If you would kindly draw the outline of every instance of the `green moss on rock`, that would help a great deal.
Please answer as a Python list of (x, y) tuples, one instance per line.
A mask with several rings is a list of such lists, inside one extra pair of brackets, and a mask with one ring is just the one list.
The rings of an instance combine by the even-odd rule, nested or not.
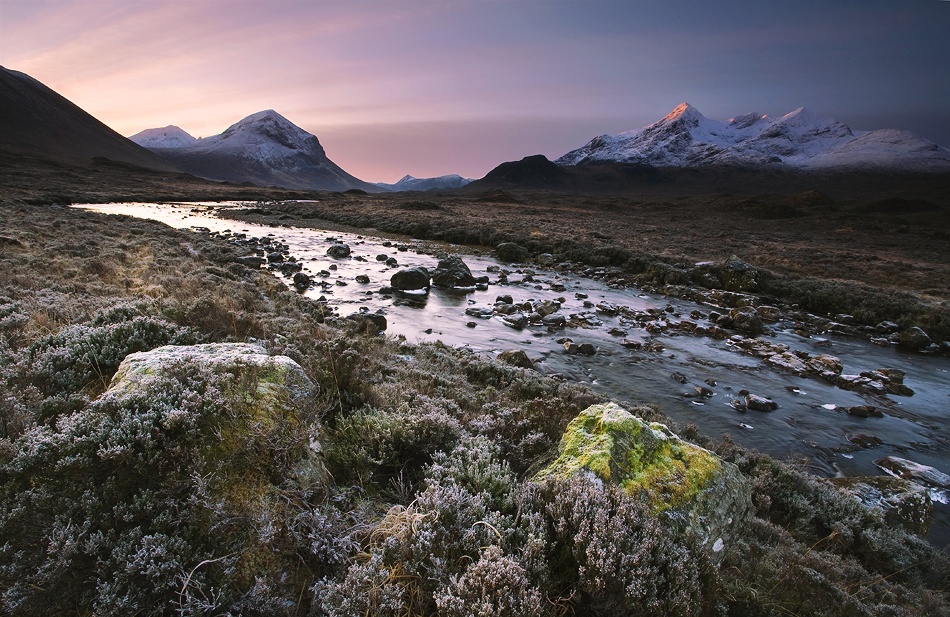
[(587, 473), (599, 479), (622, 487), (630, 496), (644, 501), (658, 514), (665, 514), (673, 521), (683, 521), (720, 549), (722, 536), (737, 520), (746, 518), (751, 506), (749, 484), (734, 466), (724, 462), (712, 452), (682, 440), (663, 424), (646, 422), (613, 403), (592, 405), (580, 413), (568, 426), (561, 440), (556, 460), (535, 477), (539, 480), (549, 477), (565, 478), (578, 473)]

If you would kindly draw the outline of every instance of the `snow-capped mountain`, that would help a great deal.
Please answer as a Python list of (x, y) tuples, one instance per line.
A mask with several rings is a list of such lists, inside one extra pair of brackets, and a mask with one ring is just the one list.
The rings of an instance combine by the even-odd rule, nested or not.
[(437, 177), (427, 178), (416, 178), (410, 175), (405, 176), (395, 183), (375, 183), (375, 185), (388, 191), (398, 192), (405, 191), (423, 191), (453, 189), (463, 187), (474, 180), (469, 178), (464, 178), (456, 174), (450, 174)]
[(151, 149), (175, 148), (185, 147), (193, 144), (198, 141), (197, 139), (182, 129), (174, 125), (170, 125), (162, 128), (147, 129), (129, 137), (130, 140), (144, 147)]
[(885, 129), (856, 134), (845, 124), (803, 108), (775, 119), (758, 113), (749, 113), (722, 121), (708, 119), (688, 103), (682, 103), (663, 119), (646, 127), (613, 135), (603, 135), (557, 159), (556, 164), (567, 166), (599, 161), (649, 164), (658, 167), (668, 166), (681, 167), (712, 165), (758, 166), (784, 166), (801, 169), (898, 169), (906, 171), (950, 171), (950, 152), (910, 132)]
[[(357, 188), (369, 191), (380, 191), (378, 187), (360, 180), (346, 172), (330, 160), (316, 137), (297, 126), (273, 110), (266, 110), (251, 115), (232, 125), (221, 134), (193, 141), (182, 146), (148, 145), (149, 149), (173, 162), (186, 171), (209, 179), (267, 186), (273, 185), (291, 189), (342, 190)], [(160, 132), (166, 129), (152, 129), (141, 133)]]

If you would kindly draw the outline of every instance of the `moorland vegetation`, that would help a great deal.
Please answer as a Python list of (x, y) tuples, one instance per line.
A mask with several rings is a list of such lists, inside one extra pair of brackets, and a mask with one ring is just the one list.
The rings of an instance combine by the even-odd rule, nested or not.
[[(336, 320), (268, 274), (235, 262), (244, 250), (222, 239), (137, 220), (12, 199), (0, 203), (0, 603), (13, 615), (497, 615), (949, 615), (950, 564), (947, 555), (792, 462), (782, 462), (668, 422), (657, 407), (633, 402), (626, 406), (646, 421), (666, 421), (677, 434), (717, 453), (748, 480), (753, 511), (735, 532), (737, 539), (715, 556), (692, 534), (618, 488), (578, 475), (537, 480), (537, 471), (553, 460), (565, 429), (580, 412), (605, 400), (585, 387), (436, 343), (415, 345)], [(246, 341), (297, 363), (315, 387), (290, 415), (262, 416), (255, 397), (235, 397), (234, 376), (206, 367), (171, 367), (156, 390), (117, 392), (109, 388), (124, 357), (162, 346)], [(321, 482), (303, 481), (295, 470), (316, 438), (327, 475)], [(343, 207), (309, 212), (351, 224), (392, 227), (379, 212), (372, 218)], [(591, 254), (630, 263), (629, 248), (607, 240)], [(538, 250), (560, 241), (532, 231), (510, 237)], [(549, 216), (532, 205), (508, 205), (533, 210), (519, 224)], [(358, 196), (323, 196), (330, 204), (366, 200)], [(279, 212), (297, 223), (302, 214), (290, 204)], [(414, 218), (442, 207), (408, 210)], [(239, 378), (256, 384), (265, 377), (253, 373)], [(471, 242), (471, 235), (443, 239)]]

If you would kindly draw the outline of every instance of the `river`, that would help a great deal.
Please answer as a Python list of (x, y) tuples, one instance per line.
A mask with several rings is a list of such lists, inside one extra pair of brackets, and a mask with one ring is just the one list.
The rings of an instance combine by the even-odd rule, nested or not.
[[(177, 228), (198, 228), (221, 234), (240, 234), (282, 242), (317, 284), (304, 293), (311, 298), (324, 297), (337, 314), (344, 316), (361, 310), (386, 314), (389, 336), (403, 336), (410, 342), (437, 341), (489, 355), (513, 348), (525, 350), (540, 371), (581, 382), (619, 402), (657, 404), (667, 416), (682, 425), (693, 423), (710, 438), (728, 434), (738, 443), (779, 458), (806, 457), (810, 471), (820, 476), (863, 476), (883, 474), (873, 461), (892, 454), (950, 473), (950, 358), (909, 352), (893, 347), (880, 347), (861, 337), (829, 335), (806, 337), (795, 333), (787, 323), (770, 324), (772, 335), (761, 337), (813, 355), (830, 354), (842, 359), (845, 375), (883, 368), (902, 370), (914, 396), (878, 395), (848, 391), (816, 378), (795, 375), (745, 353), (732, 341), (685, 333), (676, 326), (684, 321), (701, 321), (714, 307), (648, 293), (635, 288), (617, 288), (599, 280), (538, 266), (511, 266), (482, 255), (466, 254), (463, 247), (408, 240), (395, 241), (369, 235), (304, 228), (261, 226), (220, 217), (230, 204), (161, 204), (129, 203), (77, 206), (94, 211), (153, 219)], [(405, 297), (380, 292), (398, 269), (419, 266), (435, 269), (437, 251), (460, 254), (475, 276), (488, 276), (488, 289), (466, 291), (433, 289), (426, 295)], [(563, 300), (559, 311), (573, 326), (551, 332), (541, 325), (515, 330), (497, 316), (482, 318), (465, 314), (468, 308), (492, 308), (498, 295), (510, 295), (516, 303)], [(950, 506), (945, 491), (931, 490), (936, 509), (928, 540), (939, 546), (950, 545)], [(745, 391), (773, 399), (779, 408), (771, 412), (737, 411), (732, 403)], [(651, 333), (630, 316), (652, 310), (672, 327)], [(568, 354), (560, 340), (567, 338), (596, 347), (595, 355)], [(840, 409), (863, 405), (877, 407), (884, 416), (861, 418)], [(326, 256), (328, 246), (345, 242), (352, 254), (340, 260)], [(856, 447), (848, 437), (869, 434), (883, 443), (867, 448)], [(622, 309), (614, 316), (595, 307), (606, 303)], [(629, 340), (648, 344), (638, 349), (629, 347)], [(397, 260), (398, 266), (387, 265), (380, 256)], [(369, 283), (356, 282), (359, 274), (369, 278)]]

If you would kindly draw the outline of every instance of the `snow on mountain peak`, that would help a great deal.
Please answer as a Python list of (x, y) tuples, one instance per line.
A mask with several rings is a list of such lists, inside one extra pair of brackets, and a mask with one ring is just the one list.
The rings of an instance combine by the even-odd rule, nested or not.
[(676, 106), (668, 115), (663, 118), (661, 122), (671, 122), (682, 119), (682, 120), (690, 122), (697, 122), (700, 120), (705, 118), (697, 109), (686, 102), (683, 102)]
[(162, 128), (148, 129), (144, 130), (128, 138), (141, 146), (148, 148), (176, 148), (188, 146), (196, 142), (195, 138), (177, 126), (171, 125)]
[(796, 168), (867, 167), (933, 170), (942, 169), (950, 171), (950, 152), (911, 133), (891, 131), (885, 134), (873, 131), (856, 136), (847, 125), (803, 107), (797, 109), (776, 119), (754, 112), (736, 116), (724, 122), (708, 119), (688, 103), (682, 103), (661, 120), (647, 126), (615, 135), (602, 135), (556, 160), (558, 165), (575, 165), (598, 161), (646, 164), (656, 166), (738, 165), (745, 166), (780, 165)]

